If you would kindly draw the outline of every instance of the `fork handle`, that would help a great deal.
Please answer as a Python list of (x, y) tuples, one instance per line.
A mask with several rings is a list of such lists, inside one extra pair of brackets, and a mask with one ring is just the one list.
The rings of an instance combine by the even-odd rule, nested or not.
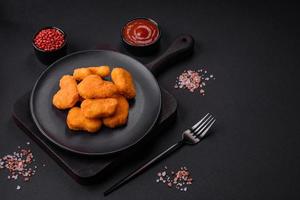
[(182, 147), (185, 144), (181, 141), (171, 146), (167, 149), (158, 155), (153, 158), (149, 161), (132, 172), (128, 175), (123, 178), (116, 183), (107, 190), (104, 192), (104, 196), (108, 195), (109, 194), (123, 185), (140, 174), (145, 171), (151, 166), (158, 161), (165, 157), (169, 155), (173, 152)]

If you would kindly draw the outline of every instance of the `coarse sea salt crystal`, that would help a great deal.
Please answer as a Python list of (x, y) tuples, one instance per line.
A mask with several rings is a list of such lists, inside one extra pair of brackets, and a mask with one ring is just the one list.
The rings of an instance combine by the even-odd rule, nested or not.
[(190, 92), (192, 93), (199, 89), (199, 88), (203, 90), (204, 92), (201, 91), (200, 93), (203, 97), (205, 94), (204, 88), (207, 84), (203, 81), (215, 80), (215, 76), (214, 78), (213, 74), (207, 75), (208, 71), (207, 70), (199, 69), (197, 70), (184, 70), (182, 74), (177, 77), (176, 78), (176, 83), (174, 86), (175, 89), (186, 89)]
[[(185, 167), (181, 167), (180, 170), (176, 171), (176, 173), (173, 171), (168, 172), (167, 170), (160, 172), (157, 174), (161, 173), (162, 176), (159, 176), (159, 179), (156, 179), (156, 182), (161, 182), (168, 186), (169, 188), (173, 188), (171, 187), (178, 189), (178, 190), (186, 192), (188, 188), (187, 186), (192, 184), (191, 182), (192, 178), (190, 175), (190, 173), (187, 168), (187, 167), (183, 166)], [(165, 172), (166, 174), (163, 173)]]
[[(1, 158), (1, 163), (0, 163), (3, 169), (3, 170), (7, 170), (8, 174), (7, 179), (14, 180), (20, 179), (21, 178), (25, 181), (29, 181), (30, 177), (31, 177), (35, 174), (35, 170), (32, 170), (31, 166), (33, 163), (33, 154), (32, 154), (30, 149), (22, 149), (18, 147), (18, 151), (12, 152), (12, 154), (10, 154), (6, 155)], [(17, 186), (17, 190), (21, 189), (21, 186)]]

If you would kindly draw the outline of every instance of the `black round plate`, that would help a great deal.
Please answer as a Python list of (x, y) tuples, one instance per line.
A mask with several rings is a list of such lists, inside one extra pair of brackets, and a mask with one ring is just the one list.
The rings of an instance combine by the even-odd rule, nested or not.
[[(92, 50), (77, 52), (69, 55), (57, 61), (48, 67), (40, 76), (33, 88), (30, 101), (30, 108), (33, 119), (41, 133), (54, 143), (67, 150), (77, 153), (87, 155), (103, 155), (117, 152), (125, 149), (135, 144), (140, 140), (151, 130), (158, 118), (161, 106), (161, 95), (159, 87), (156, 80), (150, 71), (144, 65), (132, 58), (123, 54), (111, 51), (101, 50)], [(96, 66), (98, 65), (121, 66), (129, 71), (132, 75), (135, 82), (137, 94), (135, 100), (131, 102), (128, 121), (126, 126), (114, 129), (110, 129), (103, 126), (99, 132), (95, 133), (91, 133), (69, 130), (66, 124), (66, 119), (67, 111), (58, 110), (52, 104), (52, 97), (59, 88), (59, 81), (62, 76), (68, 74), (72, 74), (75, 68), (87, 66)]]

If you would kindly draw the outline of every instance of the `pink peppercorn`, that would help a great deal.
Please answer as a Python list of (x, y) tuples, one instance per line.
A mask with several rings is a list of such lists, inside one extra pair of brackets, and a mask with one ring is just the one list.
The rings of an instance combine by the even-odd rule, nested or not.
[(42, 30), (35, 36), (34, 41), (35, 46), (40, 49), (46, 51), (52, 51), (56, 50), (60, 48), (64, 45), (65, 40), (64, 35), (61, 31), (55, 28), (47, 28)]

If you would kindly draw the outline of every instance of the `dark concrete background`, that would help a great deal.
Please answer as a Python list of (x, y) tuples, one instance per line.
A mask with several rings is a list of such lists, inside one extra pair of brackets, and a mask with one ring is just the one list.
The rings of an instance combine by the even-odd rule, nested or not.
[[(213, 113), (217, 117), (214, 133), (199, 145), (182, 149), (105, 199), (249, 199), (299, 199), (300, 158), (299, 109), (299, 33), (299, 5), (289, 3), (281, 4), (272, 2), (248, 3), (243, 2), (227, 3), (219, 1), (128, 1), (122, 0), (109, 1), (0, 1), (0, 87), (1, 95), (0, 114), (0, 156), (14, 151), (18, 145), (23, 145), (30, 140), (14, 123), (11, 117), (12, 107), (15, 100), (31, 89), (38, 75), (46, 68), (35, 59), (31, 45), (31, 38), (35, 31), (43, 26), (52, 25), (60, 27), (68, 33), (70, 45), (70, 52), (87, 49), (95, 49), (99, 44), (120, 45), (120, 28), (128, 19), (140, 16), (152, 17), (159, 22), (163, 30), (162, 49), (160, 53), (181, 33), (189, 33), (195, 37), (196, 45), (193, 57), (183, 62), (176, 64), (159, 76), (158, 81), (176, 97), (179, 103), (177, 120), (163, 136), (154, 144), (153, 153), (161, 151), (163, 147), (177, 141), (181, 131), (195, 122), (201, 116), (207, 112)], [(4, 172), (0, 171), (0, 199), (104, 199), (102, 191), (137, 165), (127, 163), (108, 180), (100, 184), (92, 186), (81, 186), (72, 179), (33, 142), (31, 146), (38, 163), (46, 163), (46, 167), (40, 169), (30, 183), (22, 184), (22, 190), (15, 192), (17, 183), (7, 180)], [(173, 88), (175, 79), (184, 69), (191, 68), (197, 69), (204, 66), (217, 78), (208, 85), (206, 97)], [(195, 181), (186, 194), (155, 183), (156, 174), (164, 165), (175, 168), (185, 165), (190, 169)], [(151, 60), (153, 56), (138, 59), (145, 63)]]

